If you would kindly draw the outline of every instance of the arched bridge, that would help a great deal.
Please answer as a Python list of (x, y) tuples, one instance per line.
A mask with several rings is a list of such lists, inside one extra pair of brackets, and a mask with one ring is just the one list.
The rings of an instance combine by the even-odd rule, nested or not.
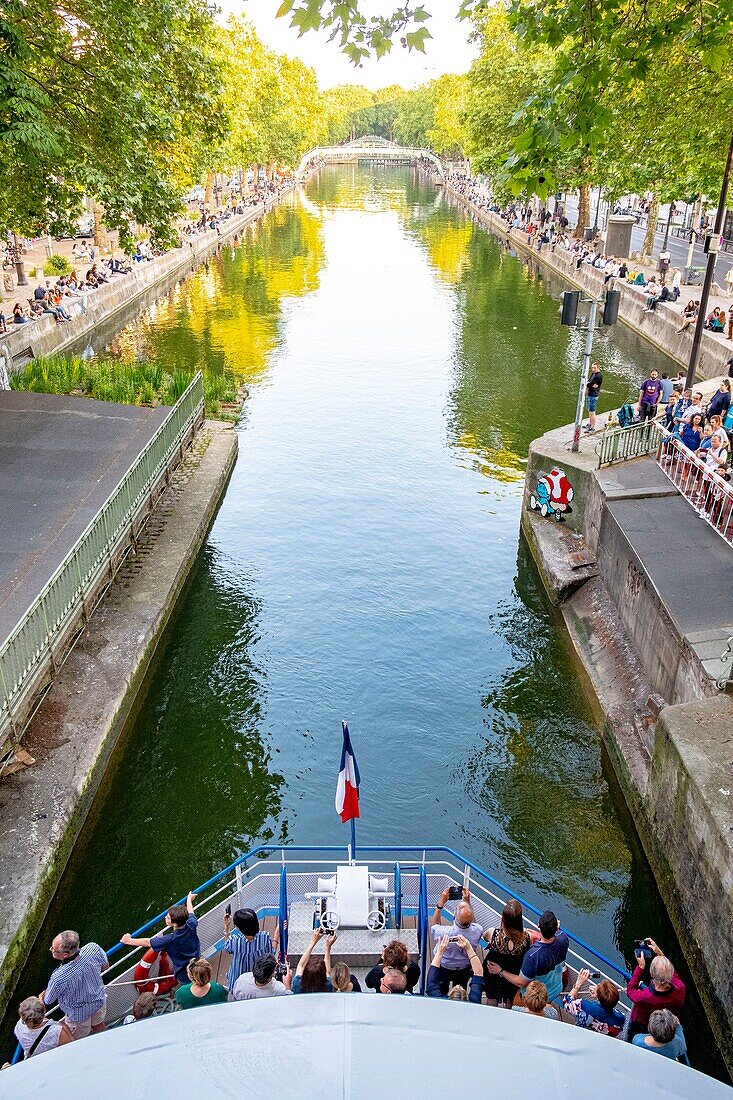
[(441, 162), (434, 152), (426, 149), (403, 147), (384, 139), (370, 135), (341, 145), (332, 147), (316, 147), (304, 155), (298, 169), (299, 174), (305, 171), (311, 162), (319, 158), (331, 163), (351, 163), (364, 160), (380, 163), (394, 163), (399, 164), (412, 163), (421, 159), (425, 159), (431, 162), (440, 177), (444, 178), (444, 170)]

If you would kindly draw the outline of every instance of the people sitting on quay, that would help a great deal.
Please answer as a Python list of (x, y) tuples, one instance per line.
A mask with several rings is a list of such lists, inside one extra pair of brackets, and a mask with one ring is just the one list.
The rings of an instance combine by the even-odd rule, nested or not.
[(276, 954), (279, 941), (279, 925), (276, 932), (274, 942), (267, 931), (261, 930), (257, 915), (251, 908), (237, 910), (233, 915), (225, 913), (223, 920), (224, 939), (223, 950), (233, 957), (227, 973), (227, 985), (231, 990), (241, 974), (253, 972), (254, 965), (260, 956)]
[(724, 308), (715, 307), (708, 316), (706, 320), (705, 327), (711, 331), (717, 333), (724, 333), (726, 328), (726, 312)]
[(687, 331), (692, 324), (696, 320), (699, 313), (699, 300), (690, 300), (683, 310), (681, 316), (681, 323), (680, 328), (676, 330), (677, 335)]
[[(463, 935), (452, 936), (445, 934), (439, 938), (434, 956), (428, 972), (426, 984), (426, 993), (427, 997), (466, 1001), (481, 1005), (484, 988), (484, 973), (481, 959), (472, 943)], [(462, 950), (468, 959), (471, 970), (470, 987), (467, 993), (466, 986), (456, 981), (446, 992), (443, 977), (443, 958), (446, 950), (454, 944)]]
[(197, 929), (198, 922), (194, 912), (193, 903), (196, 893), (189, 892), (185, 905), (176, 905), (171, 907), (165, 917), (165, 921), (168, 931), (149, 937), (132, 937), (128, 932), (122, 936), (120, 942), (128, 946), (151, 948), (158, 952), (163, 951), (167, 953), (173, 967), (176, 980), (183, 985), (188, 981), (187, 967), (190, 961), (202, 955)]

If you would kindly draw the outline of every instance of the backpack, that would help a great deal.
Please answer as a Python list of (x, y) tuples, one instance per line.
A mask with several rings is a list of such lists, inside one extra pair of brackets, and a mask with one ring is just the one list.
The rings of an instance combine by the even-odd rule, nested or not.
[(627, 402), (619, 409), (617, 416), (619, 427), (623, 428), (630, 427), (634, 418), (634, 411), (632, 405)]

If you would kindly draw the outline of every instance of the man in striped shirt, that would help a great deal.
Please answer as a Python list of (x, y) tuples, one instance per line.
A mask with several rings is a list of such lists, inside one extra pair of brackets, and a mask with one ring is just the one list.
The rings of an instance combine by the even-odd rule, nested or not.
[(227, 974), (227, 984), (230, 991), (241, 974), (251, 974), (258, 958), (267, 955), (276, 955), (279, 941), (279, 926), (276, 931), (274, 943), (267, 931), (260, 931), (258, 916), (253, 909), (242, 909), (235, 911), (233, 917), (227, 913), (224, 917), (224, 950), (232, 956), (232, 961)]
[(67, 929), (52, 940), (51, 954), (60, 964), (52, 974), (47, 987), (39, 996), (45, 1006), (50, 1007), (57, 1002), (65, 1014), (64, 1023), (60, 1044), (74, 1040), (105, 1029), (106, 1007), (106, 995), (101, 975), (109, 966), (106, 954), (98, 944), (91, 942), (80, 948), (79, 933)]

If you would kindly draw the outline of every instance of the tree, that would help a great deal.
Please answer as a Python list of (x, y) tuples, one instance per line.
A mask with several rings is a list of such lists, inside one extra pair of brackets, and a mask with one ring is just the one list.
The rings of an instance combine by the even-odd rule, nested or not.
[[(550, 61), (546, 51), (528, 52), (510, 26), (506, 8), (495, 7), (475, 19), (475, 33), (481, 52), (469, 71), (466, 116), (469, 152), (474, 169), (496, 181), (503, 169), (521, 132), (517, 117), (524, 103), (544, 80)], [(496, 189), (501, 192), (508, 189), (500, 184)]]
[(428, 134), (435, 126), (435, 101), (428, 84), (411, 91), (407, 92), (400, 104), (399, 110), (395, 119), (394, 130), (396, 140), (402, 145), (408, 147), (424, 147), (429, 145)]
[(82, 193), (93, 195), (104, 207), (107, 223), (126, 233), (132, 220), (151, 226), (154, 235), (169, 237), (171, 219), (179, 205), (179, 191), (170, 175), (178, 143), (189, 150), (216, 139), (219, 130), (218, 77), (212, 53), (213, 17), (204, 0), (146, 0), (145, 4), (130, 5), (120, 0), (67, 0), (61, 9), (51, 0), (5, 0), (6, 17), (0, 20), (0, 131), (7, 151), (0, 166), (0, 229), (33, 232), (39, 225), (51, 233), (67, 228), (79, 212)]
[[(519, 131), (506, 162), (506, 176), (515, 192), (525, 191), (545, 196), (559, 185), (558, 169), (569, 155), (577, 167), (584, 168), (597, 159), (615, 119), (614, 104), (618, 91), (646, 82), (649, 90), (663, 69), (670, 44), (676, 44), (694, 59), (695, 67), (721, 80), (727, 73), (730, 50), (730, 0), (706, 0), (705, 4), (684, 0), (598, 0), (594, 5), (584, 0), (508, 0), (509, 25), (525, 47), (526, 56), (549, 49), (552, 60), (545, 80), (521, 106), (517, 122)], [(425, 51), (430, 13), (422, 3), (390, 4), (386, 15), (366, 16), (357, 0), (283, 0), (279, 10), (301, 34), (325, 27), (342, 50), (356, 65), (369, 56), (380, 56), (389, 51), (397, 35), (405, 48)], [(492, 6), (487, 0), (456, 0), (457, 16), (482, 19)], [(717, 98), (708, 108), (729, 121), (733, 108), (733, 100)], [(684, 104), (686, 88), (680, 86), (673, 101), (660, 105), (660, 113), (674, 114), (674, 103)], [(722, 176), (722, 162), (715, 179)]]
[(323, 122), (324, 142), (328, 144), (339, 144), (345, 141), (354, 139), (357, 135), (357, 121), (362, 111), (371, 108), (373, 101), (373, 93), (364, 87), (357, 85), (339, 85), (327, 90), (323, 94)]
[(433, 122), (427, 133), (428, 144), (441, 156), (464, 156), (467, 140), (465, 117), (468, 84), (466, 76), (448, 74), (435, 79), (429, 86), (434, 105)]

